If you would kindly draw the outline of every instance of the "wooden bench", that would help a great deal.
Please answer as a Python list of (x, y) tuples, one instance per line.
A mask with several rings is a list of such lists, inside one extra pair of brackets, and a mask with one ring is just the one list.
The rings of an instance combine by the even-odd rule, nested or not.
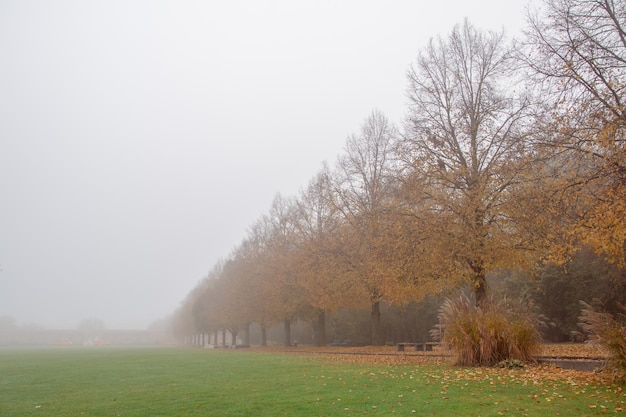
[(333, 346), (348, 346), (351, 344), (351, 340), (349, 339), (336, 339), (332, 341), (330, 345)]
[(434, 345), (438, 345), (438, 343), (434, 342), (420, 342), (422, 343), (407, 342), (397, 343), (397, 350), (398, 352), (405, 351), (405, 347), (414, 347), (415, 352), (416, 351), (432, 351)]

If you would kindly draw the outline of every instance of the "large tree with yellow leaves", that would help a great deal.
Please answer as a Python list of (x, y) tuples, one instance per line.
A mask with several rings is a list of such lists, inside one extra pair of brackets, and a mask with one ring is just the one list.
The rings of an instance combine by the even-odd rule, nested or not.
[(403, 193), (411, 199), (423, 237), (425, 271), (444, 285), (470, 283), (478, 306), (484, 302), (487, 292), (486, 277), (489, 272), (502, 267), (510, 267), (522, 260), (529, 247), (512, 217), (516, 204), (513, 192), (525, 180), (528, 168), (526, 136), (530, 105), (524, 96), (516, 92), (511, 52), (502, 33), (480, 31), (467, 22), (455, 27), (450, 36), (433, 39), (420, 54), (408, 73), (410, 105), (406, 128), (406, 135), (399, 152), (405, 164)]
[[(553, 154), (552, 164), (558, 164), (560, 169), (555, 182), (551, 185), (552, 207), (559, 209), (558, 216), (561, 221), (570, 220), (569, 226), (564, 233), (565, 239), (555, 246), (557, 251), (567, 253), (567, 248), (575, 248), (585, 242), (624, 266), (626, 260), (624, 249), (626, 239), (626, 154), (624, 149), (626, 126), (626, 3), (622, 0), (545, 0), (542, 8), (529, 16), (529, 26), (521, 58), (533, 72), (550, 111), (544, 123), (543, 135), (538, 138), (543, 151)], [(565, 218), (561, 215), (564, 210), (569, 215)]]

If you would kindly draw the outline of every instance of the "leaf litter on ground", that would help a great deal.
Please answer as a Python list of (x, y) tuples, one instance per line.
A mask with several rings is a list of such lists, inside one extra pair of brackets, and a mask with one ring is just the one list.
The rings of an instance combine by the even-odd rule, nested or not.
[[(483, 390), (504, 389), (509, 385), (519, 385), (532, 388), (527, 398), (519, 400), (519, 407), (523, 407), (524, 401), (555, 403), (575, 397), (586, 399), (589, 414), (626, 412), (626, 396), (624, 384), (615, 382), (613, 376), (610, 372), (599, 371), (589, 372), (560, 368), (554, 365), (532, 364), (516, 369), (492, 367), (455, 367), (453, 353), (438, 347), (429, 352), (397, 352), (394, 346), (377, 347), (367, 346), (364, 347), (331, 347), (286, 349), (274, 348), (270, 350), (301, 354), (311, 354), (322, 357), (327, 363), (350, 363), (373, 366), (370, 377), (375, 378), (404, 378), (417, 381), (421, 384), (441, 384), (441, 395), (446, 395), (451, 388), (462, 391), (470, 384), (478, 384)], [(551, 357), (606, 358), (607, 354), (601, 347), (591, 344), (568, 343), (564, 344), (543, 344), (539, 355)]]

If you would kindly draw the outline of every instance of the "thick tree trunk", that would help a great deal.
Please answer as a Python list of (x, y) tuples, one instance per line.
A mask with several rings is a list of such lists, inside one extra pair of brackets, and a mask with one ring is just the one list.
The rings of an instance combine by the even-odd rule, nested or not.
[(473, 280), (472, 278), (474, 296), (475, 296), (476, 307), (482, 307), (486, 301), (487, 295), (487, 287), (485, 270), (483, 264), (481, 260), (475, 260), (470, 262), (470, 266), (473, 272)]
[(266, 325), (261, 325), (261, 346), (267, 346), (267, 330), (265, 326)]
[(379, 346), (384, 345), (385, 339), (384, 333), (382, 328), (381, 321), (380, 301), (377, 301), (371, 305), (371, 344), (375, 346)]
[(243, 342), (244, 344), (249, 346), (250, 344), (250, 323), (247, 323), (244, 330), (244, 340)]
[(222, 329), (222, 347), (225, 348), (226, 346), (226, 329)]
[(287, 317), (284, 321), (284, 346), (288, 347), (291, 346), (291, 320)]
[(486, 302), (487, 294), (486, 281), (484, 275), (481, 277), (476, 277), (474, 281), (474, 293), (476, 301), (476, 307), (482, 307)]
[(322, 310), (317, 313), (316, 321), (314, 323), (314, 335), (315, 345), (319, 347), (326, 345), (325, 338), (325, 312)]
[(233, 328), (231, 328), (230, 330), (229, 328), (231, 335), (231, 347), (235, 347), (237, 344), (237, 340), (238, 330)]

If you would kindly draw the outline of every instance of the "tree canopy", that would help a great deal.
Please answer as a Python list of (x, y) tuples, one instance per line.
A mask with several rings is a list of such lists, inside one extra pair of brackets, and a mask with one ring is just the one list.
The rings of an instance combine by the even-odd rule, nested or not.
[[(454, 27), (448, 35), (431, 39), (407, 71), (407, 112), (400, 126), (393, 123), (378, 109), (366, 117), (358, 132), (347, 137), (345, 147), (334, 164), (326, 164), (296, 197), (277, 196), (267, 214), (252, 225), (242, 243), (193, 290), (173, 320), (180, 333), (226, 328), (234, 333), (254, 322), (264, 329), (282, 323), (285, 329), (285, 344), (291, 344), (290, 325), (298, 319), (313, 322), (316, 344), (325, 344), (325, 315), (365, 307), (371, 309), (370, 344), (383, 344), (387, 337), (381, 318), (381, 303), (401, 308), (453, 289), (469, 288), (479, 307), (488, 301), (488, 278), (506, 276), (502, 270), (538, 274), (549, 296), (536, 297), (547, 311), (558, 287), (577, 295), (549, 265), (550, 260), (577, 266), (567, 259), (591, 259), (586, 250), (614, 265), (610, 269), (615, 288), (622, 288), (626, 258), (626, 155), (624, 151), (626, 71), (626, 2), (607, 0), (545, 0), (540, 8), (530, 12), (525, 37), (511, 42), (501, 32), (483, 31), (466, 21)], [(583, 271), (568, 277), (582, 288), (584, 279), (597, 279)]]

